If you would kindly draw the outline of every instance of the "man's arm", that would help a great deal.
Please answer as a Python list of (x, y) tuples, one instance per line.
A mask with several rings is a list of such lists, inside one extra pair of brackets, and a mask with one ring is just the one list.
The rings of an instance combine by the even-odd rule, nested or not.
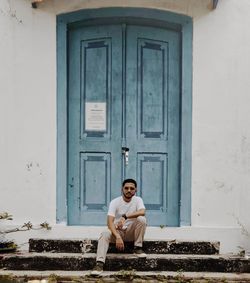
[(110, 231), (111, 231), (115, 238), (120, 237), (120, 235), (116, 229), (115, 224), (114, 226), (114, 221), (115, 217), (113, 216), (108, 215), (107, 218), (107, 224)]
[(108, 215), (107, 219), (107, 223), (108, 227), (116, 239), (116, 248), (119, 250), (124, 250), (124, 243), (114, 224), (114, 221), (115, 217), (113, 216)]
[(131, 213), (127, 214), (126, 213), (124, 217), (122, 216), (117, 224), (118, 229), (122, 229), (123, 226), (127, 218), (128, 219), (137, 218), (139, 216), (145, 216), (145, 213), (146, 209), (139, 209), (138, 211)]
[(132, 213), (126, 214), (126, 216), (128, 219), (133, 218), (137, 218), (139, 216), (145, 216), (145, 211), (147, 210), (143, 209), (141, 209), (137, 211)]

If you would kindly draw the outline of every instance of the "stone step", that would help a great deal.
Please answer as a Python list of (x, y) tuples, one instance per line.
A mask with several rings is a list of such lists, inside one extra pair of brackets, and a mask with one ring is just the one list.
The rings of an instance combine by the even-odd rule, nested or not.
[[(135, 255), (131, 254), (108, 254), (105, 266), (106, 271), (132, 270), (141, 271), (172, 271), (205, 272), (229, 272), (250, 273), (250, 260), (239, 256), (205, 255), (193, 255), (151, 254), (147, 255), (147, 258), (139, 258)], [(18, 254), (5, 254), (0, 262), (0, 268), (10, 270), (66, 270), (71, 271), (90, 270), (94, 267), (95, 263), (96, 254), (92, 253), (81, 254), (77, 253), (72, 254), (68, 253), (22, 253)]]
[(240, 274), (232, 273), (216, 273), (208, 272), (210, 273), (200, 272), (126, 272), (122, 271), (116, 272), (103, 272), (101, 277), (96, 278), (88, 275), (91, 273), (88, 271), (21, 271), (13, 270), (9, 271), (5, 270), (0, 270), (0, 283), (22, 283), (33, 280), (40, 280), (41, 283), (58, 282), (62, 283), (66, 282), (68, 283), (85, 282), (94, 283), (98, 282), (107, 283), (112, 283), (116, 282), (121, 283), (127, 282), (146, 283), (168, 282), (169, 283), (175, 282), (210, 283), (226, 282), (227, 283), (237, 283), (250, 282), (250, 273), (244, 273)]
[[(152, 253), (155, 254), (205, 254), (209, 255), (214, 254), (218, 254), (219, 252), (220, 242), (192, 241), (160, 241), (146, 240), (143, 244), (143, 250), (148, 254)], [(57, 239), (29, 239), (29, 252), (46, 252), (69, 253), (95, 253), (97, 248), (97, 240), (91, 240), (87, 239), (79, 240)], [(133, 249), (133, 242), (129, 243), (126, 243), (125, 253), (132, 253)], [(116, 253), (117, 251), (114, 244), (111, 244), (109, 250), (110, 253)]]

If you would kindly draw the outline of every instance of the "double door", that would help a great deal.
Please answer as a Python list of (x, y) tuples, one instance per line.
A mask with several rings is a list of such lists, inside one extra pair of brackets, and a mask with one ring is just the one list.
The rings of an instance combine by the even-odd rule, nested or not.
[(68, 35), (68, 176), (68, 221), (70, 225), (105, 225), (108, 206), (111, 199), (121, 194), (121, 183), (124, 178), (133, 178), (137, 180), (138, 186), (137, 194), (143, 198), (147, 211), (148, 226), (155, 226), (163, 225), (172, 226), (179, 226), (179, 186), (180, 172), (179, 168), (180, 146), (180, 34), (176, 31), (153, 27), (128, 24), (109, 25), (85, 26), (70, 29)]

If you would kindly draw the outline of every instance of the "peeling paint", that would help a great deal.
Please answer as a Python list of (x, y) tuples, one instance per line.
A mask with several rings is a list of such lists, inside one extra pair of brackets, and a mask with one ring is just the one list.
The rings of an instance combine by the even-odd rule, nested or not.
[(29, 162), (26, 166), (27, 170), (30, 171), (31, 171), (32, 165), (33, 167), (32, 161), (30, 164)]
[(238, 225), (241, 229), (241, 234), (250, 238), (250, 233), (245, 226), (236, 215), (233, 215), (233, 216), (237, 222)]
[(17, 16), (17, 11), (12, 9), (14, 8), (11, 7), (11, 2), (10, 0), (6, 1), (8, 2), (8, 9), (5, 10), (1, 9), (0, 8), (0, 13), (5, 16), (8, 16), (14, 19), (20, 24), (24, 23), (22, 22), (24, 21)]
[(233, 188), (232, 186), (228, 186), (222, 181), (214, 181), (215, 185), (215, 188), (218, 190), (222, 190), (226, 192), (231, 192)]
[(40, 165), (37, 161), (36, 163), (34, 162), (30, 162), (26, 164), (27, 171), (31, 172), (32, 170), (36, 170), (35, 173), (36, 171), (39, 175), (40, 176), (44, 175), (43, 174), (43, 172), (41, 168), (40, 169)]
[(227, 184), (226, 182), (218, 180), (214, 180), (212, 184), (211, 183), (209, 187), (207, 187), (207, 191), (218, 191), (222, 192), (229, 193), (233, 191), (234, 186), (230, 184)]

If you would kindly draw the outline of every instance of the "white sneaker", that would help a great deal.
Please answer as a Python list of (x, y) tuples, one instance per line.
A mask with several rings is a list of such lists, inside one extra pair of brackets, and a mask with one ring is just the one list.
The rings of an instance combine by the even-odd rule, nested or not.
[(103, 270), (104, 263), (100, 262), (97, 262), (95, 267), (94, 268), (91, 272), (92, 277), (93, 276), (97, 276), (102, 275), (100, 274), (104, 271)]
[(148, 256), (146, 254), (141, 247), (135, 247), (134, 249), (134, 253), (137, 257), (141, 258), (145, 258)]

